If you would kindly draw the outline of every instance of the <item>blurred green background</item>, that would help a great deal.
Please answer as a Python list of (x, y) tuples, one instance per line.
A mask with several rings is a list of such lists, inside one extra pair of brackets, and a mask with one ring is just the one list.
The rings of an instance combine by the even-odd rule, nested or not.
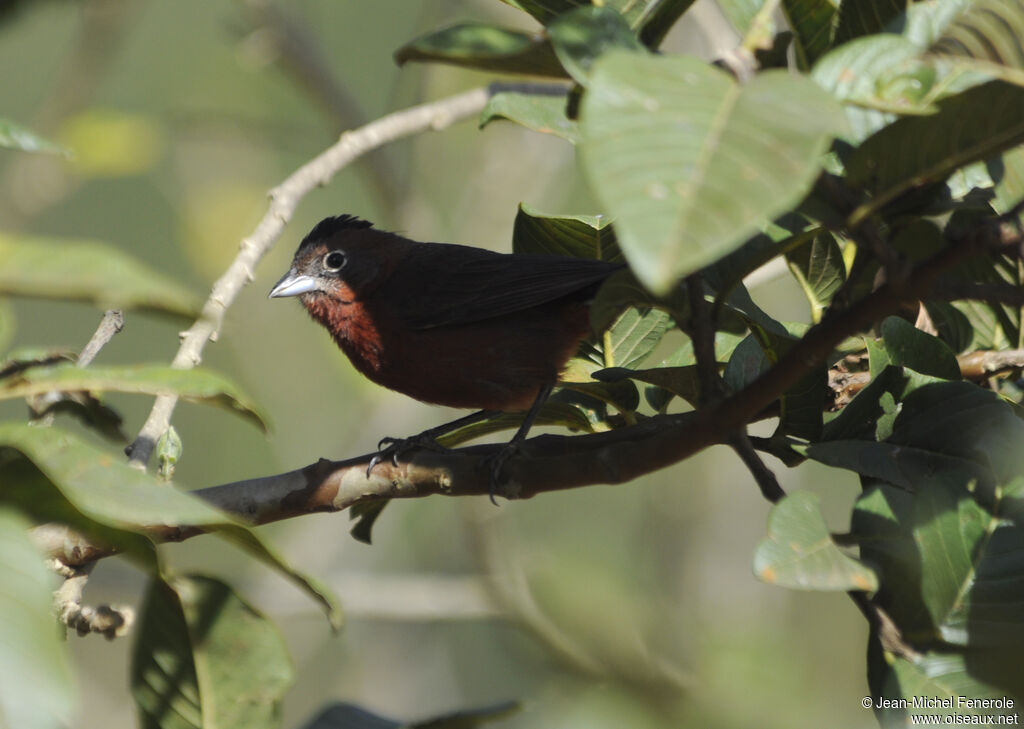
[[(730, 450), (718, 448), (627, 486), (587, 488), (494, 507), (483, 497), (393, 503), (382, 516), (370, 547), (351, 540), (345, 514), (315, 516), (262, 528), (292, 561), (334, 585), (348, 611), (348, 624), (333, 636), (315, 605), (284, 581), (216, 541), (200, 538), (165, 549), (173, 567), (221, 575), (282, 626), (299, 678), (285, 705), (284, 727), (296, 727), (330, 701), (350, 701), (391, 717), (409, 719), (510, 699), (522, 699), (524, 710), (494, 726), (583, 728), (875, 726), (863, 708), (866, 624), (846, 596), (793, 592), (760, 583), (751, 573), (752, 552), (764, 533), (768, 506)], [(19, 4), (0, 17), (1, 115), (73, 148), (73, 159), (0, 150), (0, 230), (109, 241), (205, 293), (265, 211), (267, 190), (335, 140), (340, 129), (490, 81), (492, 76), (440, 66), (395, 67), (391, 52), (419, 34), (459, 20), (490, 20), (530, 29), (530, 18), (496, 1), (300, 0), (276, 5), (257, 0), (37, 0)], [(265, 293), (285, 269), (298, 240), (323, 216), (349, 211), (416, 238), (508, 250), (518, 202), (548, 213), (596, 213), (568, 143), (500, 122), (480, 131), (470, 122), (393, 145), (350, 167), (302, 202), (285, 235), (228, 315), (221, 338), (206, 349), (205, 363), (231, 375), (265, 408), (273, 422), (269, 437), (224, 412), (183, 403), (173, 418), (186, 448), (175, 481), (192, 489), (287, 470), (324, 458), (342, 458), (369, 452), (382, 435), (406, 435), (457, 414), (421, 404), (366, 382), (294, 301), (269, 301)], [(82, 695), (77, 728), (130, 726), (135, 723), (127, 691), (128, 641), (70, 638)], [(15, 346), (82, 347), (102, 312), (82, 305), (23, 299), (15, 303)], [(125, 329), (99, 355), (102, 363), (169, 362), (177, 347), (181, 322), (130, 312)], [(854, 478), (811, 464), (792, 472), (773, 462), (785, 488), (819, 492), (832, 530), (843, 532), (858, 488)], [(711, 0), (700, 0), (673, 32), (665, 48), (710, 58), (735, 44), (735, 36)], [(86, 594), (89, 602), (137, 603), (143, 576), (117, 559), (100, 564)], [(779, 319), (808, 321), (805, 300), (788, 277), (763, 277), (752, 295)], [(149, 411), (149, 398), (111, 397), (133, 436)], [(298, 67), (312, 59), (328, 76), (327, 87)], [(7, 403), (0, 416), (24, 417), (19, 406)], [(298, 39), (299, 55), (281, 39)]]

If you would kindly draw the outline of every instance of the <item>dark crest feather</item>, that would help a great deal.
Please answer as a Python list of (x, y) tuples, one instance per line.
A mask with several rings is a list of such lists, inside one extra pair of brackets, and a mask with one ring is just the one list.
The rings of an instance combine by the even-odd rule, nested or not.
[(343, 230), (363, 229), (373, 227), (373, 223), (349, 214), (343, 214), (338, 216), (328, 217), (319, 222), (306, 236), (299, 245), (300, 250), (308, 245), (328, 238)]

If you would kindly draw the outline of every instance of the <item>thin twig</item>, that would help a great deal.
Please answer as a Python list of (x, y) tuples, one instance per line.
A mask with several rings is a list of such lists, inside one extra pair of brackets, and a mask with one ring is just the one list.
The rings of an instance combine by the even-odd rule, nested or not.
[(728, 440), (730, 445), (751, 473), (765, 498), (772, 503), (777, 503), (786, 495), (775, 475), (767, 466), (756, 452), (749, 438), (745, 432), (739, 431)]
[(129, 629), (134, 620), (134, 612), (132, 608), (123, 606), (115, 607), (106, 604), (95, 607), (83, 605), (82, 600), (84, 589), (95, 562), (89, 562), (79, 566), (72, 567), (59, 563), (54, 567), (65, 577), (65, 582), (54, 593), (54, 605), (56, 613), (63, 624), (74, 630), (81, 636), (94, 632), (105, 636), (108, 640), (124, 635)]
[(81, 351), (77, 359), (77, 366), (86, 367), (93, 361), (100, 351), (114, 336), (123, 330), (125, 323), (123, 312), (117, 308), (105, 312), (98, 327), (86, 345)]
[[(271, 191), (269, 209), (252, 234), (241, 242), (239, 253), (225, 272), (216, 282), (198, 320), (182, 336), (181, 345), (172, 363), (173, 368), (188, 369), (199, 364), (205, 344), (218, 336), (227, 311), (245, 284), (254, 279), (254, 268), (280, 236), (302, 198), (316, 187), (327, 184), (337, 172), (364, 153), (400, 138), (430, 130), (439, 130), (480, 112), (493, 90), (484, 87), (387, 115), (364, 126), (342, 134), (338, 142), (301, 167)], [(148, 462), (158, 438), (167, 429), (178, 399), (173, 394), (158, 397), (140, 433), (127, 450), (133, 464), (143, 469)]]
[(687, 292), (690, 306), (689, 334), (692, 340), (700, 387), (700, 403), (703, 408), (717, 403), (721, 396), (722, 390), (715, 351), (714, 330), (708, 305), (704, 297), (704, 284), (703, 277), (696, 273), (689, 276), (686, 281)]

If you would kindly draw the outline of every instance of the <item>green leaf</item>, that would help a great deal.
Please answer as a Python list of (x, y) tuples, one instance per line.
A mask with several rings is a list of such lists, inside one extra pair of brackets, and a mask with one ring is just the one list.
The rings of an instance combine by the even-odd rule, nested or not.
[(795, 34), (798, 58), (803, 68), (808, 68), (830, 48), (832, 29), (837, 17), (837, 0), (783, 0), (782, 8)]
[(878, 589), (878, 579), (870, 568), (843, 553), (833, 541), (820, 510), (820, 499), (816, 494), (801, 491), (790, 494), (772, 508), (769, 518), (768, 536), (759, 543), (754, 556), (754, 572), (763, 581), (792, 589), (842, 591), (855, 590), (873, 592)]
[(872, 193), (872, 199), (858, 208), (851, 216), (852, 225), (909, 191), (944, 181), (957, 169), (970, 163), (991, 158), (1003, 151), (1024, 142), (1024, 88), (994, 80), (939, 102), (939, 112), (931, 116), (903, 118), (871, 136), (852, 152), (847, 162), (848, 178), (851, 184), (862, 187)]
[(84, 300), (108, 308), (138, 308), (191, 317), (199, 312), (200, 302), (194, 294), (166, 276), (141, 264), (112, 246), (94, 241), (51, 238), (0, 233), (0, 295), (9, 295)]
[(0, 118), (0, 147), (4, 147), (29, 152), (38, 152), (60, 154), (69, 157), (71, 153), (68, 148), (39, 136), (26, 128), (8, 119)]
[[(69, 518), (68, 510), (73, 509), (88, 519), (112, 529), (145, 533), (147, 527), (195, 527), (218, 534), (290, 579), (321, 604), (333, 624), (340, 624), (340, 612), (331, 591), (314, 579), (291, 567), (247, 526), (200, 500), (127, 465), (121, 460), (55, 427), (37, 428), (11, 423), (0, 423), (0, 447), (6, 446), (24, 455), (61, 493), (64, 502), (51, 506), (59, 521)], [(143, 551), (136, 543), (114, 543), (119, 547), (132, 547), (137, 555)], [(12, 490), (16, 483), (8, 478), (4, 488)], [(25, 509), (26, 500), (22, 497), (15, 505)], [(151, 570), (156, 565), (150, 560)], [(9, 496), (1, 490), (0, 496)]]
[(639, 370), (620, 367), (606, 368), (593, 373), (594, 378), (606, 382), (616, 382), (627, 378), (655, 385), (668, 391), (695, 405), (699, 398), (699, 378), (696, 365), (687, 366), (661, 367)]
[(619, 12), (609, 7), (580, 7), (556, 18), (548, 26), (548, 33), (559, 61), (572, 78), (584, 86), (588, 81), (591, 67), (597, 58), (613, 49), (642, 52), (646, 50)]
[(560, 15), (579, 7), (587, 7), (591, 5), (591, 0), (501, 0), (528, 13), (541, 23), (545, 25)]
[[(845, 44), (825, 54), (814, 66), (811, 77), (838, 100), (845, 102), (844, 108), (850, 127), (849, 141), (858, 143), (897, 119), (897, 113), (922, 113), (934, 110), (925, 95), (931, 88), (930, 76), (935, 74), (918, 58), (921, 48), (906, 38), (890, 34), (881, 34), (858, 39)], [(897, 83), (902, 79), (910, 81), (911, 89)], [(890, 92), (898, 84), (901, 93), (895, 95)]]
[(973, 3), (948, 26), (929, 51), (933, 56), (953, 60), (959, 65), (989, 73), (1008, 82), (1020, 85), (1024, 84), (1024, 50), (1021, 45), (1021, 39), (1024, 35), (1024, 4), (1017, 0), (978, 0)]
[[(928, 651), (912, 661), (893, 655), (880, 656), (876, 659), (869, 654), (869, 680), (872, 686), (882, 686), (871, 691), (879, 698), (889, 699), (891, 703), (875, 715), (881, 727), (906, 726), (910, 721), (907, 715), (924, 713), (946, 725), (969, 724), (971, 717), (991, 717), (1005, 714), (1016, 718), (1016, 711), (996, 708), (970, 708), (964, 699), (987, 699), (1006, 705), (1006, 690), (998, 688), (994, 683), (986, 682), (975, 658), (944, 651)], [(923, 699), (937, 702), (920, 709), (901, 709), (901, 699), (913, 708), (915, 699), (919, 702)], [(1011, 663), (1001, 668), (1003, 676), (1011, 676), (1017, 671)], [(980, 726), (985, 719), (974, 723)], [(993, 703), (988, 706), (997, 707), (999, 703)]]
[[(582, 105), (581, 122), (583, 166), (602, 205), (615, 217), (619, 244), (641, 282), (656, 294), (664, 294), (680, 278), (736, 249), (767, 222), (802, 199), (820, 169), (820, 156), (844, 121), (839, 106), (811, 81), (782, 72), (766, 71), (741, 88), (729, 75), (690, 57), (648, 57), (613, 50), (596, 61)], [(802, 109), (800, 116), (791, 113), (793, 107)]]
[(32, 544), (28, 532), (31, 524), (19, 515), (0, 504), (0, 724), (19, 729), (52, 729), (69, 725), (74, 699), (72, 677), (68, 657), (52, 613), (52, 594), (55, 578), (44, 566), (42, 557)]
[(973, 4), (977, 0), (940, 0), (936, 2), (915, 2), (908, 7), (905, 16), (905, 23), (902, 29), (902, 35), (913, 42), (924, 51), (936, 41), (956, 18)]
[(811, 307), (811, 317), (813, 322), (819, 322), (834, 295), (845, 281), (846, 273), (842, 254), (834, 237), (826, 232), (815, 236), (802, 245), (786, 253), (786, 261), (805, 294)]
[(497, 704), (466, 710), (418, 721), (398, 721), (385, 718), (352, 704), (341, 703), (333, 704), (321, 712), (307, 723), (302, 725), (299, 729), (475, 729), (494, 720), (503, 719), (519, 711), (520, 705), (516, 702), (505, 702)]
[(557, 59), (548, 40), (539, 34), (505, 29), (485, 24), (465, 23), (448, 27), (417, 38), (395, 52), (394, 59), (400, 66), (410, 61), (427, 62), (437, 62), (480, 70), (493, 71), (504, 73), (564, 77), (565, 73)]
[[(602, 362), (606, 366), (633, 367), (647, 357), (658, 344), (670, 325), (671, 321), (669, 315), (661, 310), (648, 307), (631, 307), (621, 314), (605, 335), (605, 344), (601, 346)], [(609, 351), (606, 345), (611, 345)]]
[(960, 380), (961, 374), (955, 354), (941, 339), (920, 330), (900, 317), (889, 317), (882, 324), (881, 331), (885, 348), (891, 363), (909, 368), (920, 373), (948, 380)]
[(227, 583), (206, 576), (181, 576), (166, 582), (154, 579), (146, 596), (133, 653), (130, 684), (139, 712), (140, 725), (148, 729), (167, 729), (211, 727), (249, 729), (280, 726), (280, 701), (295, 677), (282, 636), (272, 623), (238, 596)]
[(224, 376), (209, 370), (199, 368), (183, 370), (161, 365), (136, 365), (100, 368), (95, 367), (81, 368), (69, 363), (46, 367), (32, 367), (15, 376), (0, 380), (0, 400), (29, 397), (53, 391), (67, 392), (82, 391), (98, 392), (107, 391), (155, 395), (167, 394), (222, 407), (242, 416), (263, 430), (267, 430), (264, 417), (250, 398)]
[(566, 116), (567, 95), (560, 88), (557, 94), (549, 94), (502, 92), (491, 97), (481, 113), (480, 122), (481, 128), (497, 119), (505, 119), (519, 124), (534, 131), (559, 136), (574, 144), (579, 141), (578, 123)]
[(515, 253), (560, 255), (609, 261), (620, 261), (622, 257), (617, 245), (616, 237), (609, 218), (602, 216), (562, 216), (546, 215), (521, 202), (513, 226), (513, 249)]

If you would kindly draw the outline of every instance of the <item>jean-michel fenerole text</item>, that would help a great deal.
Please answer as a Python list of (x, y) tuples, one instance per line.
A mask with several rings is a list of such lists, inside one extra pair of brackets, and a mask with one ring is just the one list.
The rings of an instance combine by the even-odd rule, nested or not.
[(966, 710), (979, 709), (1012, 709), (1015, 705), (1012, 698), (974, 698), (965, 696), (947, 697), (923, 696), (914, 696), (908, 699), (904, 698), (894, 699), (878, 698), (875, 705), (875, 709), (930, 709), (941, 708)]

